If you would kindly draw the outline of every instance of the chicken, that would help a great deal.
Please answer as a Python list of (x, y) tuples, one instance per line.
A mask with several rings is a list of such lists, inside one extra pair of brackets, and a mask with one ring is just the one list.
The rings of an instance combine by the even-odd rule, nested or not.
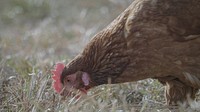
[(111, 23), (104, 29), (94, 36), (84, 49), (83, 52), (78, 55), (70, 62), (62, 68), (62, 72), (55, 74), (61, 82), (62, 88), (65, 88), (65, 93), (70, 93), (70, 88), (79, 89), (86, 93), (88, 89), (102, 84), (113, 83), (111, 84), (142, 80), (148, 78), (158, 79), (166, 88), (165, 93), (167, 104), (177, 103), (178, 101), (183, 102), (187, 100), (187, 97), (194, 99), (196, 93), (200, 87), (200, 0), (134, 0), (132, 4)]

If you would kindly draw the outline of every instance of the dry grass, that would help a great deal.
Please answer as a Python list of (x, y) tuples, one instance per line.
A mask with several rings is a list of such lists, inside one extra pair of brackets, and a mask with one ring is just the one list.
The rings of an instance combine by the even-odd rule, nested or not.
[[(99, 1), (89, 0), (59, 0), (55, 2), (54, 0), (1, 0), (0, 3), (0, 111), (5, 112), (19, 111), (20, 112), (51, 112), (55, 111), (76, 112), (135, 112), (170, 112), (169, 107), (165, 106), (163, 92), (164, 94), (164, 88), (158, 81), (150, 79), (145, 80), (134, 83), (130, 83), (115, 85), (102, 85), (91, 90), (88, 95), (78, 99), (71, 97), (63, 98), (54, 92), (51, 86), (52, 82), (50, 70), (52, 69), (55, 62), (60, 61), (67, 62), (78, 53), (79, 53), (93, 35), (104, 27), (116, 17), (121, 12), (128, 6), (131, 0), (103, 0)], [(199, 102), (193, 102), (191, 107), (187, 109), (180, 108), (176, 111), (187, 112), (187, 111), (200, 110)]]

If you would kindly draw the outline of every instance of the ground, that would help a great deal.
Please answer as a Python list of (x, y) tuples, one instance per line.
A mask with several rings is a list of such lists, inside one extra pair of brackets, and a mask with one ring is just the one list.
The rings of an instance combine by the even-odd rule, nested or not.
[[(116, 85), (102, 85), (91, 90), (88, 95), (78, 99), (69, 96), (65, 98), (62, 97), (54, 91), (52, 87), (51, 71), (56, 62), (67, 62), (80, 52), (81, 52), (83, 48), (92, 37), (96, 33), (106, 26), (132, 2), (132, 0), (97, 0), (99, 1), (91, 0), (10, 0), (1, 0), (0, 3), (0, 100), (0, 111), (4, 112), (21, 111), (23, 112), (28, 111), (37, 112), (50, 111), (89, 112), (98, 111), (103, 112), (107, 111), (118, 112), (125, 112), (138, 111), (143, 112), (148, 111), (170, 112), (169, 108), (165, 105), (164, 94), (164, 87), (157, 80), (149, 79), (141, 81)], [(189, 111), (190, 108), (199, 109), (199, 102), (193, 102), (192, 107), (182, 110), (184, 108), (179, 108), (179, 111)]]

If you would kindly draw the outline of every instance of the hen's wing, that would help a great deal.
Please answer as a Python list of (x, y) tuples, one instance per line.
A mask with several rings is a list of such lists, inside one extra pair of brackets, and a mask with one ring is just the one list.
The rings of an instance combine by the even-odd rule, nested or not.
[(137, 80), (153, 77), (161, 77), (172, 76), (176, 77), (185, 82), (196, 87), (200, 87), (200, 29), (200, 2), (197, 0), (170, 0), (158, 0), (154, 2), (150, 0), (135, 0), (132, 5), (128, 9), (128, 16), (124, 27), (125, 37), (127, 41), (127, 46), (130, 52), (130, 63), (125, 72), (119, 77), (118, 82), (121, 82)]

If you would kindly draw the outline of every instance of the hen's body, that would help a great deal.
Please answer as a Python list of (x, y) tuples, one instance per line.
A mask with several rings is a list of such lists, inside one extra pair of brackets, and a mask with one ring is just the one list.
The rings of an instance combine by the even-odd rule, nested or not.
[(83, 71), (89, 73), (92, 81), (97, 85), (103, 84), (107, 83), (108, 77), (112, 78), (112, 83), (119, 83), (139, 80), (149, 78), (153, 78), (157, 79), (166, 86), (166, 97), (169, 104), (173, 102), (182, 101), (186, 100), (186, 95), (189, 94), (193, 99), (196, 92), (200, 87), (200, 0), (135, 0), (129, 7), (106, 28), (95, 36), (89, 43), (81, 54), (76, 57), (73, 61), (68, 64), (65, 73), (65, 75), (71, 74), (77, 71)]

